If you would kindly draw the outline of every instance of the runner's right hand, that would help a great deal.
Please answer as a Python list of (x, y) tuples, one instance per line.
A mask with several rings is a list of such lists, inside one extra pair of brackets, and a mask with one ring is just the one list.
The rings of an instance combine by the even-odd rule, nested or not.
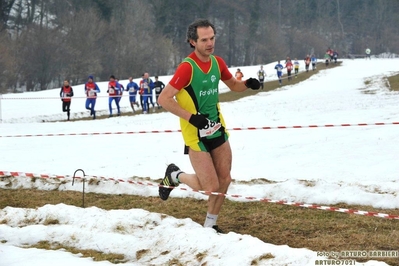
[(192, 114), (189, 120), (189, 124), (190, 123), (199, 129), (203, 129), (204, 128), (208, 125), (209, 121), (205, 115), (199, 114)]

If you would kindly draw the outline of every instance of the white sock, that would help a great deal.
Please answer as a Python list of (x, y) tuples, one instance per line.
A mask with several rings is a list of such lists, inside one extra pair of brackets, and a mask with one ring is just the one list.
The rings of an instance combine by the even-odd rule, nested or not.
[(219, 215), (215, 215), (213, 214), (207, 213), (206, 218), (204, 225), (204, 227), (214, 227), (212, 226), (216, 225), (217, 220), (218, 216)]
[(183, 173), (184, 172), (180, 170), (178, 171), (172, 172), (171, 175), (172, 181), (177, 184), (180, 183), (181, 183), (179, 179), (178, 178), (179, 174)]

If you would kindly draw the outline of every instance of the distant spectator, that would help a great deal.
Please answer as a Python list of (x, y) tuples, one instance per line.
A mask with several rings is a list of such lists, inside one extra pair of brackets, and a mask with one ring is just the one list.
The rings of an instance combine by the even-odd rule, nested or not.
[(307, 72), (309, 71), (309, 66), (311, 62), (311, 59), (309, 55), (307, 55), (304, 60), (305, 64), (306, 73)]
[(288, 59), (285, 65), (285, 67), (287, 70), (288, 81), (290, 81), (292, 79), (291, 74), (292, 68), (293, 70), (293, 65), (291, 61), (291, 59)]
[(127, 85), (125, 90), (129, 92), (129, 99), (130, 105), (132, 109), (133, 113), (135, 113), (134, 105), (135, 103), (138, 107), (139, 106), (137, 100), (136, 102), (136, 97), (138, 90), (139, 92), (139, 87), (137, 83), (134, 82), (132, 77), (129, 77), (129, 82)]
[(119, 83), (116, 80), (114, 75), (111, 75), (109, 79), (108, 88), (107, 92), (109, 95), (108, 106), (109, 104), (109, 117), (111, 117), (113, 116), (112, 111), (112, 101), (115, 101), (115, 103), (117, 107), (117, 114), (119, 117), (121, 113), (120, 110), (119, 102), (117, 98), (119, 97), (121, 88)]
[(260, 68), (257, 73), (258, 79), (260, 83), (260, 87), (263, 91), (264, 85), (264, 81), (266, 74), (263, 68), (263, 66), (260, 66)]
[(97, 93), (100, 93), (100, 90), (96, 83), (93, 81), (94, 79), (92, 75), (91, 75), (89, 76), (88, 77), (88, 81), (85, 85), (84, 90), (85, 88), (85, 92), (87, 99), (86, 98), (85, 108), (88, 110), (90, 110), (90, 115), (93, 116), (93, 119), (96, 119), (95, 105), (96, 103)]
[(63, 112), (67, 112), (67, 119), (69, 122), (70, 118), (70, 113), (71, 97), (75, 96), (74, 95), (72, 87), (69, 85), (69, 81), (68, 80), (64, 80), (64, 84), (60, 91), (60, 95), (62, 103), (62, 108)]
[(241, 81), (244, 76), (240, 69), (238, 68), (235, 74), (235, 78), (240, 81)]
[(281, 76), (282, 78), (282, 72), (283, 68), (284, 68), (282, 64), (281, 65), (279, 60), (278, 63), (279, 64), (276, 64), (274, 68), (277, 72), (278, 80), (279, 80), (279, 84), (282, 85), (282, 81)]
[(366, 60), (367, 58), (371, 60), (370, 53), (371, 55), (371, 51), (368, 47), (365, 51), (366, 55)]
[(162, 108), (163, 107), (159, 105), (158, 100), (159, 96), (163, 89), (164, 89), (165, 85), (163, 82), (158, 80), (158, 76), (155, 76), (154, 88), (156, 96), (156, 102), (158, 109)]
[(295, 58), (294, 62), (295, 76), (296, 79), (299, 71), (299, 67), (300, 65), (298, 60), (296, 59), (298, 58)]
[(313, 71), (317, 70), (316, 69), (317, 61), (317, 57), (313, 54), (311, 58), (312, 68)]

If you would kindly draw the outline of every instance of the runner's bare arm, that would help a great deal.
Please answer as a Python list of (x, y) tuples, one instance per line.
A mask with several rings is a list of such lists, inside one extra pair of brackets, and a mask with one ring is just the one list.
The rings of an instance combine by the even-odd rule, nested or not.
[(245, 85), (245, 81), (239, 81), (233, 77), (232, 78), (228, 80), (226, 80), (222, 81), (228, 86), (231, 91), (240, 92), (244, 91), (248, 89)]
[(189, 112), (180, 107), (180, 106), (177, 102), (174, 97), (179, 91), (171, 85), (169, 84), (168, 83), (162, 91), (158, 99), (159, 104), (165, 109), (170, 112), (177, 116), (182, 118), (188, 121), (190, 118), (192, 114)]

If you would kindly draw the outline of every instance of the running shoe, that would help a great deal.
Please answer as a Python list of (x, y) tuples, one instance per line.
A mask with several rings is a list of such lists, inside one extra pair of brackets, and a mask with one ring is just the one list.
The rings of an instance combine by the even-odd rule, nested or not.
[(224, 234), (224, 231), (221, 230), (218, 226), (219, 225), (215, 225), (211, 227), (216, 231), (216, 232), (220, 234)]
[[(165, 176), (161, 182), (160, 185), (165, 186), (175, 187), (179, 185), (179, 184), (174, 183), (171, 177), (171, 173), (180, 170), (176, 165), (172, 163), (173, 164), (169, 164), (165, 172)], [(172, 188), (168, 188), (159, 186), (159, 195), (162, 200), (167, 200), (171, 191), (174, 189)]]

